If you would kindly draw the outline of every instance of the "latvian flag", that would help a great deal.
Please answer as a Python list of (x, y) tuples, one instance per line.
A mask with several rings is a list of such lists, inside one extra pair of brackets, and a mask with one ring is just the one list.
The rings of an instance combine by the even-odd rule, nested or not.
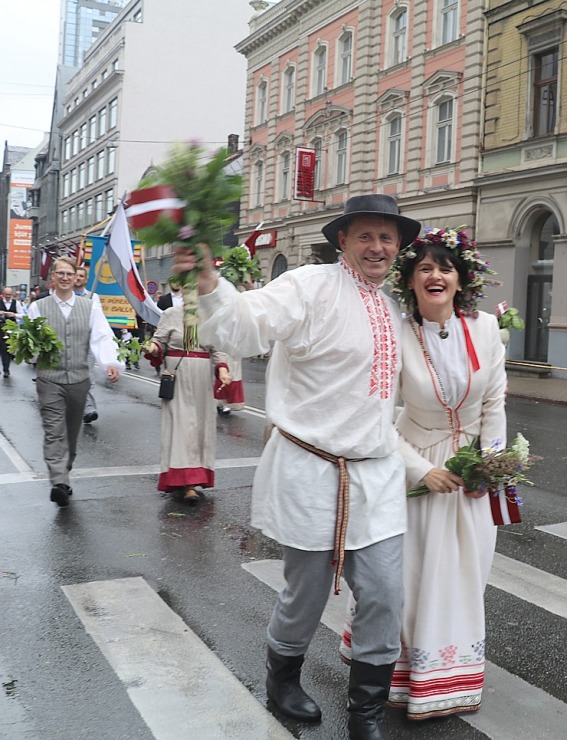
[(157, 326), (162, 312), (157, 306), (146, 291), (141, 281), (134, 259), (129, 231), (124, 206), (122, 201), (118, 207), (109, 228), (109, 237), (107, 245), (107, 257), (113, 275), (130, 304), (141, 318), (152, 326)]
[(182, 223), (184, 202), (177, 198), (173, 189), (165, 184), (133, 191), (129, 196), (127, 204), (126, 215), (131, 228), (135, 231), (152, 226), (157, 222), (160, 215), (166, 215), (176, 223)]
[(505, 525), (519, 523), (522, 521), (519, 508), (521, 501), (517, 495), (515, 487), (509, 485), (502, 490), (495, 492), (489, 492), (490, 504), (494, 525)]

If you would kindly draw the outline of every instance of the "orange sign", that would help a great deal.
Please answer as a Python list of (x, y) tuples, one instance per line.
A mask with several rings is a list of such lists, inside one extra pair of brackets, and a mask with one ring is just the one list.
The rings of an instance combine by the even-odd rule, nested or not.
[(30, 270), (32, 235), (32, 223), (30, 219), (26, 219), (10, 218), (9, 225), (8, 269), (25, 270)]

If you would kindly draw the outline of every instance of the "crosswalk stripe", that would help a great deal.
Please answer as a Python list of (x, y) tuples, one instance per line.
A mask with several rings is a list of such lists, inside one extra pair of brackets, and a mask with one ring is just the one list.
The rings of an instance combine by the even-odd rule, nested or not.
[(215, 740), (290, 740), (292, 736), (249, 692), (220, 660), (163, 601), (141, 576), (121, 579), (63, 586), (63, 590), (85, 628), (125, 687), (130, 699), (157, 740), (177, 740), (181, 738), (205, 738)]
[(567, 522), (561, 522), (554, 524), (550, 525), (536, 526), (535, 529), (543, 532), (557, 536), (564, 539), (567, 539)]
[[(482, 706), (481, 712), (462, 715), (461, 719), (495, 740), (503, 740), (510, 737), (516, 740), (531, 740), (542, 737), (557, 739), (565, 737), (565, 727), (567, 727), (567, 705), (494, 664), (487, 661)], [(264, 560), (243, 563), (242, 568), (276, 591), (280, 591), (284, 584), (281, 560)], [(322, 617), (321, 621), (339, 636), (342, 632), (347, 604), (348, 587), (345, 582), (338, 596), (331, 595)]]

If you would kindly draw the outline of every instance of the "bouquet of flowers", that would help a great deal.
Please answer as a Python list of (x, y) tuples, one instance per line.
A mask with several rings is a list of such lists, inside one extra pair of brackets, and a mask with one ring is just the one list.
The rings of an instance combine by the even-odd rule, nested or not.
[(219, 264), (221, 275), (231, 282), (237, 287), (251, 283), (256, 280), (260, 280), (262, 276), (259, 264), (256, 256), (251, 257), (247, 248), (243, 246), (239, 246), (231, 249), (225, 254), (221, 263)]
[[(534, 462), (540, 458), (529, 453), (529, 441), (519, 432), (510, 447), (499, 451), (496, 441), (491, 448), (480, 449), (476, 437), (468, 444), (460, 448), (455, 455), (444, 464), (446, 468), (462, 478), (468, 491), (488, 491), (494, 523), (499, 524), (517, 523), (521, 521), (519, 509), (523, 502), (517, 493), (517, 484), (522, 483), (529, 486), (534, 485), (526, 478), (526, 473)], [(423, 485), (410, 489), (407, 495), (409, 499), (430, 493), (427, 486)]]
[[(208, 158), (199, 145), (193, 142), (185, 145), (178, 144), (164, 163), (154, 168), (139, 183), (138, 190), (131, 194), (132, 202), (140, 203), (144, 195), (144, 190), (148, 189), (148, 201), (156, 200), (156, 196), (166, 205), (160, 210), (153, 210), (151, 215), (146, 211), (144, 225), (139, 228), (132, 224), (139, 238), (148, 246), (172, 244), (190, 247), (199, 258), (202, 254), (198, 244), (205, 243), (210, 247), (213, 257), (222, 252), (222, 240), (230, 225), (236, 218), (234, 207), (240, 196), (241, 180), (240, 175), (228, 173), (226, 167), (227, 150), (221, 149)], [(198, 327), (197, 271), (182, 273), (176, 277), (182, 286), (184, 311), (184, 339), (186, 349), (190, 350), (199, 347)]]
[(61, 352), (64, 348), (56, 333), (43, 317), (31, 319), (24, 315), (21, 326), (12, 320), (7, 320), (2, 328), (6, 335), (8, 352), (13, 355), (16, 364), (35, 361), (38, 369), (56, 369), (59, 365), (61, 357)]

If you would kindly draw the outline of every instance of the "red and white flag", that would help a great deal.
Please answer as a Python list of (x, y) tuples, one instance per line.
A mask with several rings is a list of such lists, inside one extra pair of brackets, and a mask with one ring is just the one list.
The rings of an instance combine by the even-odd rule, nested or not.
[(247, 248), (251, 258), (255, 256), (256, 248), (255, 244), (256, 238), (260, 235), (264, 222), (260, 222), (255, 229), (251, 234), (240, 246)]
[(42, 252), (41, 257), (40, 275), (40, 279), (46, 281), (48, 278), (52, 261), (52, 254), (46, 250)]
[(107, 246), (107, 257), (113, 275), (130, 304), (141, 318), (152, 326), (157, 326), (162, 313), (145, 289), (139, 275), (134, 259), (129, 230), (123, 203), (120, 203), (109, 227), (109, 236)]
[(130, 193), (127, 203), (126, 216), (131, 227), (134, 231), (155, 225), (161, 215), (167, 215), (176, 223), (182, 222), (185, 203), (176, 197), (174, 190), (168, 185), (158, 185), (153, 187), (136, 190)]

